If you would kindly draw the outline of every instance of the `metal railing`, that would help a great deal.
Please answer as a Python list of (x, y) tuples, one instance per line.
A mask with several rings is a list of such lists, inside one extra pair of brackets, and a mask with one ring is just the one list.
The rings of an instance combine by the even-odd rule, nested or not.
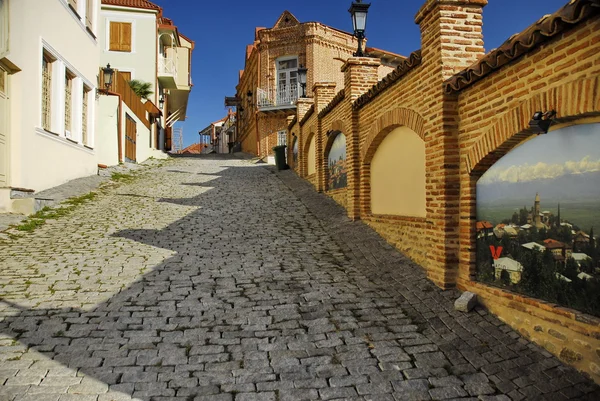
[(159, 57), (159, 75), (167, 75), (175, 77), (177, 74), (177, 68), (176, 63), (174, 58), (171, 58)]
[(273, 108), (285, 106), (293, 106), (298, 98), (298, 87), (297, 83), (292, 85), (281, 86), (278, 88), (266, 88), (268, 89), (257, 88), (257, 105), (259, 109), (264, 108)]

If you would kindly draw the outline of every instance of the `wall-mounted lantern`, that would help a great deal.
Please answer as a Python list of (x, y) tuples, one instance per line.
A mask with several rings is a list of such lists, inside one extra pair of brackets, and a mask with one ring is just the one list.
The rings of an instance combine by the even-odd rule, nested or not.
[(365, 35), (366, 26), (368, 10), (371, 4), (369, 3), (362, 3), (362, 0), (356, 0), (356, 2), (353, 2), (349, 10), (352, 17), (354, 35), (358, 40), (358, 48), (356, 53), (354, 53), (354, 56), (359, 57), (365, 56), (362, 49), (362, 45)]
[(163, 95), (162, 94), (159, 98), (159, 108), (162, 110), (164, 106), (165, 100)]
[(113, 81), (114, 71), (115, 70), (110, 67), (110, 64), (106, 64), (108, 65), (102, 69), (103, 71), (103, 78), (104, 82), (103, 82), (105, 89), (106, 93), (108, 93)]
[(301, 87), (302, 91), (301, 96), (302, 98), (306, 98), (306, 93), (307, 75), (307, 71), (309, 70), (301, 65), (300, 66), (297, 70), (298, 77), (298, 81)]
[(534, 134), (546, 134), (549, 130), (550, 127), (554, 121), (553, 120), (556, 115), (556, 111), (552, 110), (545, 113), (540, 111), (535, 112), (529, 124), (530, 128)]

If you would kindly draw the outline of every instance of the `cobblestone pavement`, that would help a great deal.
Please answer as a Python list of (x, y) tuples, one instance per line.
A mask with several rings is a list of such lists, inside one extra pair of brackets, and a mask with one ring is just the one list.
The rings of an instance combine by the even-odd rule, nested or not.
[(551, 355), (527, 341), (482, 309), (466, 314), (452, 310), (456, 291), (441, 291), (428, 282), (420, 268), (394, 250), (361, 222), (349, 222), (341, 208), (287, 170), (276, 174), (273, 169), (230, 158), (209, 157), (177, 160), (141, 173), (137, 181), (103, 189), (96, 199), (20, 238), (0, 245), (0, 361), (0, 400), (70, 401), (173, 400), (189, 401), (388, 400), (470, 399), (475, 400), (600, 399), (598, 387)]

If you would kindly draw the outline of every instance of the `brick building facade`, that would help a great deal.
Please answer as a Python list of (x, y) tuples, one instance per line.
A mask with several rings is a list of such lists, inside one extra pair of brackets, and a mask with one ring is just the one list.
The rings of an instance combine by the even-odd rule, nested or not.
[[(343, 63), (356, 49), (356, 41), (351, 34), (317, 22), (300, 23), (290, 12), (285, 11), (272, 28), (256, 28), (254, 42), (246, 48), (245, 69), (240, 72), (239, 83), (236, 89), (236, 97), (241, 101), (238, 107), (239, 117), (239, 140), (243, 150), (264, 158), (273, 153), (272, 148), (282, 142), (291, 116), (296, 115), (296, 101), (302, 94), (302, 90), (297, 80), (297, 69), (301, 66), (307, 68), (307, 87), (309, 91), (314, 82), (334, 82), (339, 88), (344, 86), (343, 74), (339, 71)], [(400, 56), (377, 49), (371, 49), (383, 62), (377, 72), (381, 78), (388, 73), (402, 60)]]
[[(294, 113), (283, 116), (272, 130), (288, 128), (288, 161), (297, 173), (345, 207), (350, 218), (363, 220), (391, 243), (426, 269), (430, 279), (443, 288), (455, 287), (476, 292), (485, 306), (530, 339), (600, 381), (600, 326), (597, 318), (477, 282), (475, 276), (477, 180), (503, 155), (534, 135), (528, 124), (536, 111), (556, 110), (554, 128), (600, 121), (600, 2), (596, 0), (574, 0), (550, 16), (546, 16), (490, 53), (484, 54), (482, 31), (482, 10), (488, 0), (427, 0), (414, 19), (421, 29), (421, 49), (406, 58), (388, 75), (380, 79), (380, 59), (349, 57), (350, 48), (341, 67), (342, 83), (330, 73), (317, 77), (318, 66), (306, 59), (313, 71), (309, 76), (309, 98), (298, 100)], [(339, 134), (345, 137), (345, 185), (340, 189), (331, 185), (332, 163), (330, 153)], [(261, 141), (261, 152), (270, 145), (265, 136), (256, 137), (249, 133), (257, 125), (247, 124), (245, 137), (248, 142)], [(255, 77), (243, 75), (238, 89), (240, 94), (257, 83)], [(248, 56), (247, 66), (260, 64), (256, 51)], [(412, 189), (403, 192), (397, 182)], [(264, 124), (260, 117), (251, 123)]]

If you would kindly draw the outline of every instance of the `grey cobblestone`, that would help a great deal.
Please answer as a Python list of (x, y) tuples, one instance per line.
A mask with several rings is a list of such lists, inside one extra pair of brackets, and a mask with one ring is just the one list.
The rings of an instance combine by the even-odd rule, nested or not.
[(466, 399), (494, 400), (547, 399), (600, 399), (599, 387), (519, 335), (480, 307), (465, 315), (452, 309), (457, 292), (440, 290), (427, 280), (424, 271), (393, 249), (363, 223), (350, 221), (336, 204), (289, 171), (278, 172), (231, 157), (209, 157), (179, 159), (141, 170), (136, 181), (102, 186), (96, 199), (22, 237), (0, 243), (0, 292), (0, 400), (103, 401), (174, 401), (331, 400), (393, 400)]

